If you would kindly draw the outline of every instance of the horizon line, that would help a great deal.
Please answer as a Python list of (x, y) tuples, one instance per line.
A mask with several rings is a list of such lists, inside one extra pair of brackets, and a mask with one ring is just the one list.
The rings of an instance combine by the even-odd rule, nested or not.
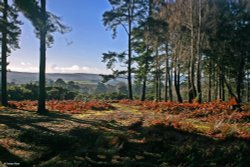
[[(71, 72), (73, 73), (67, 72), (46, 72), (46, 74), (87, 74), (102, 75), (110, 75), (108, 74), (103, 74), (97, 73), (93, 73), (79, 72)], [(16, 71), (7, 71), (8, 73), (12, 73), (10, 72), (15, 73), (28, 73), (33, 74), (37, 74), (40, 72), (30, 72)]]

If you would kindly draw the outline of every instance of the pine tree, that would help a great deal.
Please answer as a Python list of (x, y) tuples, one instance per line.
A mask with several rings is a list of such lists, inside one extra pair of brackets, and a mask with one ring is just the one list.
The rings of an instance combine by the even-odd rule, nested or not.
[(113, 31), (113, 37), (117, 36), (116, 35), (118, 26), (119, 26), (123, 27), (128, 37), (128, 42), (127, 61), (127, 73), (128, 89), (128, 93), (129, 99), (133, 100), (132, 81), (132, 42), (132, 30), (134, 26), (137, 22), (143, 18), (145, 11), (145, 0), (118, 0), (120, 1), (114, 0), (108, 0), (112, 7), (112, 10), (108, 11), (106, 11), (103, 15), (103, 22), (105, 26)]
[(10, 6), (8, 3), (8, 0), (2, 0), (4, 1), (0, 1), (1, 11), (2, 14), (0, 18), (0, 22), (1, 40), (1, 102), (3, 106), (7, 106), (8, 105), (7, 92), (7, 67), (8, 63), (7, 60), (7, 56), (12, 52), (10, 51), (19, 48), (19, 39), (21, 31), (22, 30), (18, 27), (21, 23), (18, 19), (18, 14), (16, 9), (14, 5)]
[(25, 16), (25, 17), (29, 19), (33, 25), (36, 31), (35, 31), (37, 36), (40, 40), (40, 57), (39, 78), (39, 90), (38, 109), (38, 113), (42, 113), (40, 114), (46, 113), (46, 108), (45, 104), (46, 96), (45, 84), (46, 78), (45, 80), (46, 68), (46, 45), (49, 47), (53, 44), (54, 40), (53, 35), (51, 35), (55, 32), (59, 32), (63, 34), (71, 30), (66, 26), (61, 23), (60, 17), (56, 16), (55, 15), (51, 13), (46, 11), (46, 0), (40, 0), (40, 6), (38, 1), (34, 0), (14, 0), (14, 2), (22, 12)]

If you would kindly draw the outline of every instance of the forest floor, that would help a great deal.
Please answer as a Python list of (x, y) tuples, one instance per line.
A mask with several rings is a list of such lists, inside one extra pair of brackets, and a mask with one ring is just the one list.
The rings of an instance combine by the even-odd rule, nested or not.
[[(96, 104), (93, 102), (90, 108), (86, 107), (82, 112), (77, 111), (77, 107), (69, 107), (73, 105), (72, 101), (68, 102), (68, 106), (64, 106), (67, 102), (51, 102), (48, 106), (53, 105), (53, 112), (49, 112), (44, 115), (40, 115), (35, 112), (33, 107), (37, 104), (29, 102), (11, 102), (12, 108), (0, 107), (0, 166), (43, 166), (78, 167), (98, 166), (103, 167), (108, 166), (145, 167), (192, 166), (248, 166), (250, 162), (250, 110), (246, 107), (240, 112), (229, 109), (227, 103), (193, 104), (163, 103), (130, 101), (110, 102), (102, 102), (105, 107), (100, 107), (101, 103)], [(68, 112), (59, 110), (63, 108), (68, 108)], [(79, 101), (74, 106), (82, 106)]]

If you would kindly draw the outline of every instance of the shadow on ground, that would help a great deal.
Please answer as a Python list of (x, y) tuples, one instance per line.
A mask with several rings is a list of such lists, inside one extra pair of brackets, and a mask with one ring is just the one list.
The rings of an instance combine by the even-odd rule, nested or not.
[[(55, 113), (49, 113), (43, 116), (32, 113), (28, 116), (23, 117), (18, 114), (6, 114), (0, 114), (0, 124), (6, 128), (0, 130), (3, 135), (2, 139), (11, 138), (25, 145), (25, 147), (15, 146), (8, 147), (0, 145), (0, 160), (2, 163), (7, 162), (18, 162), (25, 166), (49, 166), (86, 167), (91, 166), (110, 167), (114, 166), (135, 167), (147, 167), (188, 166), (248, 166), (250, 163), (250, 141), (236, 138), (228, 138), (224, 140), (217, 140), (197, 134), (181, 131), (173, 128), (173, 127), (160, 124), (148, 127), (143, 127), (139, 124), (134, 126), (123, 126), (114, 120), (86, 120), (74, 118), (70, 115)], [(33, 152), (29, 157), (13, 153), (12, 149), (17, 149), (25, 151), (29, 150)], [(66, 129), (62, 131), (52, 127), (59, 124)], [(48, 126), (43, 126), (42, 122)]]

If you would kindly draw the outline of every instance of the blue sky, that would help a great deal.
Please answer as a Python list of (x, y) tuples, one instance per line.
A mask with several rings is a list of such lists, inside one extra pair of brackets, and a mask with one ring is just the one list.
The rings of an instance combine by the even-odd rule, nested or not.
[[(76, 73), (80, 72), (89, 73), (109, 73), (104, 63), (101, 62), (102, 53), (109, 51), (107, 50), (116, 51), (125, 51), (127, 44), (126, 45), (127, 38), (124, 31), (120, 30), (119, 29), (117, 38), (112, 39), (112, 32), (106, 30), (102, 23), (102, 14), (107, 10), (112, 9), (107, 0), (51, 0), (47, 2), (47, 10), (61, 17), (64, 23), (72, 28), (72, 32), (62, 35), (58, 33), (54, 34), (55, 42), (52, 47), (47, 49), (47, 66), (46, 71), (49, 73)], [(8, 68), (13, 71), (32, 72), (38, 72), (39, 62), (39, 41), (35, 36), (33, 27), (28, 20), (27, 21), (22, 15), (20, 18), (24, 23), (22, 26), (22, 33), (20, 41), (20, 49), (13, 51), (10, 57), (7, 58), (10, 63)]]

